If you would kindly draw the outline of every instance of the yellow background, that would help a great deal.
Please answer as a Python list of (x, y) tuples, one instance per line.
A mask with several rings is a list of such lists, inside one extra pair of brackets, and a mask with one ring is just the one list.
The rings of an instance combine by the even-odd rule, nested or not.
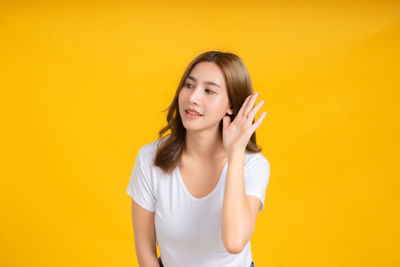
[(245, 1), (200, 1), (164, 2), (142, 1), (2, 1), (0, 5), (0, 226), (0, 266), (137, 266), (130, 212), (131, 198), (125, 193), (137, 152), (141, 146), (155, 140), (159, 129), (165, 125), (166, 113), (161, 113), (170, 103), (186, 66), (196, 55), (207, 50), (221, 50), (238, 54), (248, 67), (255, 89), (266, 102), (256, 116), (269, 111), (257, 132), (258, 142), (263, 148), (262, 154), (270, 161), (271, 173), (264, 210), (258, 216), (256, 229), (251, 241), (254, 262), (256, 267), (311, 267), (400, 266), (399, 145), (400, 3), (395, 1)]

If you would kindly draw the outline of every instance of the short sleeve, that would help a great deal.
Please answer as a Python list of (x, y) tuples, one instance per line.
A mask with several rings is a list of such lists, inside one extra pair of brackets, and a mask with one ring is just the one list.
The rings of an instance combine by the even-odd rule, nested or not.
[(247, 195), (253, 195), (261, 200), (261, 204), (259, 212), (263, 210), (264, 206), (265, 196), (270, 174), (270, 165), (267, 159), (260, 153), (251, 154), (249, 159), (246, 162), (244, 168), (245, 187), (245, 191)]
[(129, 183), (127, 188), (126, 193), (132, 197), (134, 201), (142, 207), (152, 212), (155, 212), (156, 203), (156, 199), (154, 194), (150, 172), (148, 167), (148, 163), (144, 157), (143, 150), (143, 146), (139, 151), (132, 171)]

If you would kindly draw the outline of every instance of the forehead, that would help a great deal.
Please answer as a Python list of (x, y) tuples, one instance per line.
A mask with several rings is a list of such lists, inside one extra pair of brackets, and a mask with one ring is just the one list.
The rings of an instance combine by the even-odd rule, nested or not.
[(221, 89), (225, 88), (225, 83), (223, 73), (219, 67), (219, 66), (212, 62), (201, 62), (197, 64), (196, 64), (194, 68), (191, 71), (189, 75), (195, 78), (197, 82), (201, 83), (208, 82), (212, 82), (218, 84), (221, 88)]

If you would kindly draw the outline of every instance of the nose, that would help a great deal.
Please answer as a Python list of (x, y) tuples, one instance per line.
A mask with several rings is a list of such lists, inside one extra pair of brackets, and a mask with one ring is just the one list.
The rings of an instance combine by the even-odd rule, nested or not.
[(201, 87), (198, 86), (192, 90), (189, 95), (189, 99), (190, 103), (194, 103), (199, 104), (199, 103), (201, 99), (201, 94), (202, 90)]

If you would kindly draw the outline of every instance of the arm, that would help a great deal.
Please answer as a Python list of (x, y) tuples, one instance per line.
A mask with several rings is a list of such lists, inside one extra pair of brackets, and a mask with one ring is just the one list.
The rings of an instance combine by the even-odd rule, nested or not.
[(156, 238), (154, 218), (154, 212), (151, 212), (143, 208), (139, 205), (132, 199), (132, 210), (131, 210), (136, 252), (137, 257), (138, 261), (140, 267), (159, 267), (159, 266), (156, 248)]
[(259, 199), (253, 196), (246, 195), (244, 181), (244, 170), (245, 154), (241, 152), (229, 155), (228, 160), (228, 169), (226, 179), (225, 191), (222, 212), (221, 224), (222, 240), (228, 252), (235, 254), (240, 253), (251, 237), (255, 229), (256, 217), (261, 203)]
[(223, 121), (223, 145), (228, 154), (228, 166), (222, 212), (221, 225), (222, 240), (228, 251), (235, 254), (240, 253), (252, 236), (255, 226), (257, 214), (261, 204), (261, 200), (259, 200), (255, 197), (246, 195), (244, 179), (244, 165), (246, 157), (245, 152), (249, 141), (252, 135), (264, 119), (266, 112), (263, 112), (259, 119), (253, 123), (255, 114), (260, 108), (264, 101), (259, 102), (254, 108), (253, 105), (259, 93), (248, 96), (242, 105), (236, 116), (232, 122), (229, 116), (224, 116)]

